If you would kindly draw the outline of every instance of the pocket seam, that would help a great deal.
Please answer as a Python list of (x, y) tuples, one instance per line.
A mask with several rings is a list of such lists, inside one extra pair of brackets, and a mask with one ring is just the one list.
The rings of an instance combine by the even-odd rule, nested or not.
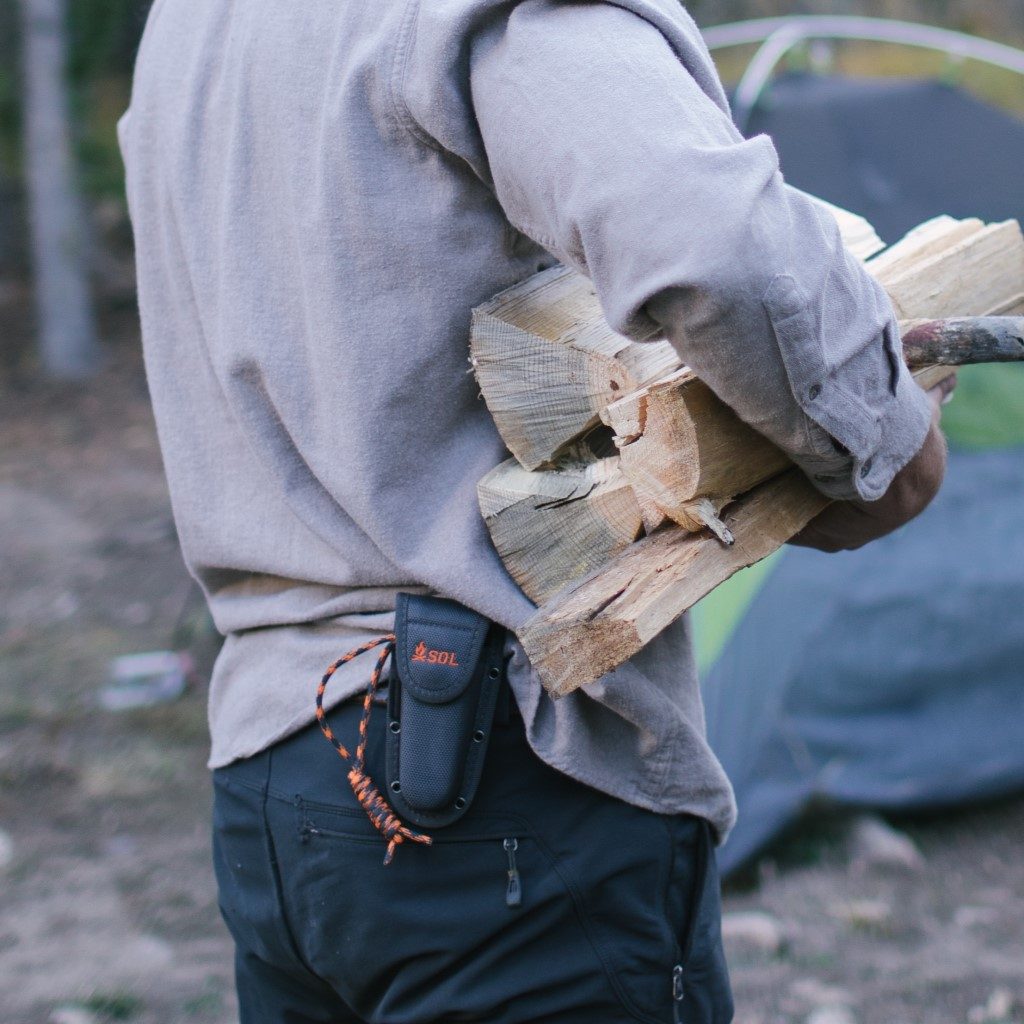
[(674, 951), (674, 959), (676, 964), (682, 963), (683, 949), (672, 918), (670, 903), (670, 894), (672, 879), (675, 873), (676, 863), (675, 839), (667, 821), (662, 821), (670, 852), (668, 872), (662, 880), (662, 895), (663, 915), (670, 928)]
[[(380, 834), (376, 831), (346, 832), (338, 828), (325, 827), (307, 813), (310, 809), (314, 815), (335, 815), (372, 826), (365, 814), (348, 808), (336, 807), (315, 802), (305, 801), (300, 795), (293, 800), (297, 813), (297, 829), (301, 837), (310, 835), (309, 826), (316, 827), (316, 834), (329, 838), (369, 842), (380, 842)], [(533, 828), (526, 819), (514, 814), (496, 815), (478, 814), (477, 818), (485, 818), (492, 822), (494, 831), (451, 835), (431, 835), (435, 844), (451, 844), (461, 842), (476, 842), (488, 840), (499, 840), (517, 832), (533, 836)], [(481, 820), (481, 826), (487, 828), (486, 822)], [(509, 827), (504, 827), (504, 823), (510, 823)], [(443, 828), (435, 831), (444, 832)]]
[(543, 853), (551, 868), (558, 876), (572, 900), (577, 919), (604, 971), (606, 977), (624, 1010), (636, 1019), (647, 1024), (662, 1024), (661, 1018), (651, 1015), (638, 1006), (626, 989), (607, 953), (605, 945), (601, 940), (583, 898), (574, 882), (559, 864), (556, 856), (539, 835), (534, 835), (539, 850)]

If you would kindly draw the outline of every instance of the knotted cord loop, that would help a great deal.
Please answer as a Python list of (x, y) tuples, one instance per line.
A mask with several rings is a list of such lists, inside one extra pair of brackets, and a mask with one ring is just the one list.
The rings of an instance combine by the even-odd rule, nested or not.
[[(329, 666), (321, 680), (316, 692), (316, 717), (322, 732), (338, 753), (350, 766), (347, 778), (358, 801), (373, 824), (388, 842), (384, 865), (390, 864), (398, 845), (407, 840), (428, 845), (432, 843), (431, 837), (404, 826), (381, 794), (365, 770), (365, 754), (368, 735), (368, 724), (373, 702), (387, 658), (395, 649), (396, 634), (389, 633), (368, 642), (348, 652)], [(383, 648), (376, 661), (364, 699), (362, 713), (359, 724), (359, 740), (354, 757), (334, 734), (327, 720), (323, 707), (323, 699), (327, 684), (341, 665), (382, 644)]]

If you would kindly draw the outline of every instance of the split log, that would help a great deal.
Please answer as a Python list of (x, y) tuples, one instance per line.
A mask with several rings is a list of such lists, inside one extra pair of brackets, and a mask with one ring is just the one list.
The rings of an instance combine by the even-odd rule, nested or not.
[[(624, 474), (620, 459), (614, 456), (601, 458), (582, 451), (584, 445), (572, 445), (567, 456), (551, 469), (526, 471), (515, 459), (507, 459), (484, 476), (477, 485), (477, 497), (488, 532), (511, 577), (534, 604), (542, 604), (565, 586), (597, 568), (670, 519), (645, 495), (638, 493)], [(710, 528), (727, 544), (733, 541), (718, 517), (724, 503), (700, 498), (686, 504), (688, 529)]]
[(677, 352), (667, 341), (636, 343), (614, 332), (606, 323), (591, 282), (567, 267), (559, 266), (543, 272), (502, 293), (473, 312), (470, 357), (483, 396), (507, 448), (526, 469), (552, 465), (567, 446), (599, 423), (599, 412), (613, 399), (669, 372), (681, 365)]
[[(723, 525), (733, 542), (725, 546), (708, 530), (696, 534), (681, 526), (666, 527), (627, 548), (607, 565), (558, 591), (517, 633), (545, 688), (558, 697), (609, 672), (634, 654), (667, 625), (736, 572), (767, 556), (787, 541), (830, 503), (798, 470), (789, 470), (750, 490), (727, 508)], [(932, 362), (938, 353), (945, 353), (946, 365), (931, 365), (915, 370), (915, 378), (927, 388), (948, 374), (950, 365), (983, 362), (992, 351), (1003, 361), (1024, 361), (1024, 317), (1012, 318), (980, 318), (950, 321), (950, 332), (955, 344), (947, 340), (940, 324), (928, 323), (914, 343), (921, 358)]]
[(599, 458), (579, 449), (564, 459), (556, 469), (536, 472), (527, 471), (514, 459), (508, 459), (485, 476), (477, 486), (480, 507), (494, 545), (510, 573), (530, 600), (540, 604), (566, 584), (605, 564), (643, 534), (643, 518), (638, 500), (622, 472), (617, 457)]
[(959, 233), (981, 222), (965, 222), (952, 233), (955, 240), (934, 250), (930, 246), (923, 253), (912, 251), (913, 236), (909, 236), (905, 247), (899, 242), (891, 252), (866, 265), (887, 291), (899, 320), (1010, 314), (1024, 311), (1024, 244), (1019, 223), (1014, 219), (1002, 223), (983, 225), (965, 234)]
[[(478, 484), (478, 501), (494, 546), (511, 576), (534, 604), (542, 604), (569, 583), (599, 569), (641, 537), (670, 521), (659, 508), (636, 492), (623, 473), (618, 456), (583, 462), (569, 457), (550, 470), (527, 471), (513, 458), (492, 469)], [(725, 501), (698, 498), (674, 509), (691, 533), (710, 528), (721, 541), (730, 544), (733, 539), (719, 517)]]
[(984, 229), (985, 223), (977, 218), (956, 219), (947, 215), (941, 215), (923, 223), (912, 229), (901, 239), (885, 250), (871, 259), (872, 273), (881, 280), (885, 279), (881, 276), (898, 270), (912, 260), (922, 261), (951, 248), (960, 241)]
[(679, 527), (671, 526), (635, 543), (604, 568), (567, 586), (533, 615), (517, 633), (526, 654), (548, 692), (557, 697), (597, 679), (630, 658), (687, 609), (736, 572), (766, 557), (797, 533), (830, 503), (798, 470), (791, 470), (751, 491), (728, 509), (723, 519), (736, 541), (727, 548), (708, 532), (693, 534)]
[(693, 530), (710, 524), (693, 516), (694, 502), (703, 497), (720, 504), (775, 475), (791, 464), (788, 458), (766, 438), (748, 426), (700, 380), (687, 370), (681, 370), (610, 405), (602, 415), (614, 431), (624, 474), (639, 495), (646, 497), (667, 519)]
[[(499, 432), (513, 456), (527, 469), (553, 466), (569, 445), (597, 425), (602, 410), (617, 398), (677, 369), (682, 363), (675, 349), (665, 340), (634, 342), (613, 331), (606, 322), (591, 281), (567, 267), (559, 266), (540, 273), (503, 292), (473, 312), (470, 359), (485, 400)], [(863, 260), (884, 246), (867, 220), (817, 199), (836, 219), (845, 243)]]

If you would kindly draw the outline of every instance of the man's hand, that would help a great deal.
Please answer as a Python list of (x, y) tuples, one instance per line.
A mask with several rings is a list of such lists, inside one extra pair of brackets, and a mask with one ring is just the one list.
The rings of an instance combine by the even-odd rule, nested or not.
[(944, 477), (947, 457), (946, 441), (940, 427), (941, 408), (951, 397), (956, 385), (956, 374), (952, 374), (927, 392), (933, 403), (932, 425), (921, 449), (897, 475), (883, 497), (873, 502), (855, 501), (837, 502), (827, 508), (788, 543), (829, 552), (856, 549), (895, 530), (921, 513), (937, 493)]

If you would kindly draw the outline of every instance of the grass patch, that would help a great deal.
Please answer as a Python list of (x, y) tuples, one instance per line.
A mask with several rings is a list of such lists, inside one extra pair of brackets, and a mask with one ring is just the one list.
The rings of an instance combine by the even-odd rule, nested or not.
[(771, 574), (777, 560), (783, 555), (780, 550), (766, 559), (736, 574), (705, 597), (691, 610), (695, 651), (699, 671), (704, 672), (713, 665), (742, 619), (747, 609)]
[(125, 1021), (130, 1020), (138, 1015), (143, 1007), (142, 1001), (132, 993), (121, 991), (106, 993), (96, 992), (81, 1004), (84, 1008), (97, 1015), (104, 1021)]
[(1024, 364), (997, 365), (993, 364), (962, 368), (958, 374), (958, 387), (953, 400), (943, 412), (943, 426), (951, 442), (955, 447), (966, 450), (975, 450), (1024, 444)]
[(222, 1010), (223, 999), (220, 993), (214, 991), (210, 991), (193, 997), (185, 1001), (183, 1008), (184, 1013), (190, 1017), (204, 1018), (217, 1014)]

